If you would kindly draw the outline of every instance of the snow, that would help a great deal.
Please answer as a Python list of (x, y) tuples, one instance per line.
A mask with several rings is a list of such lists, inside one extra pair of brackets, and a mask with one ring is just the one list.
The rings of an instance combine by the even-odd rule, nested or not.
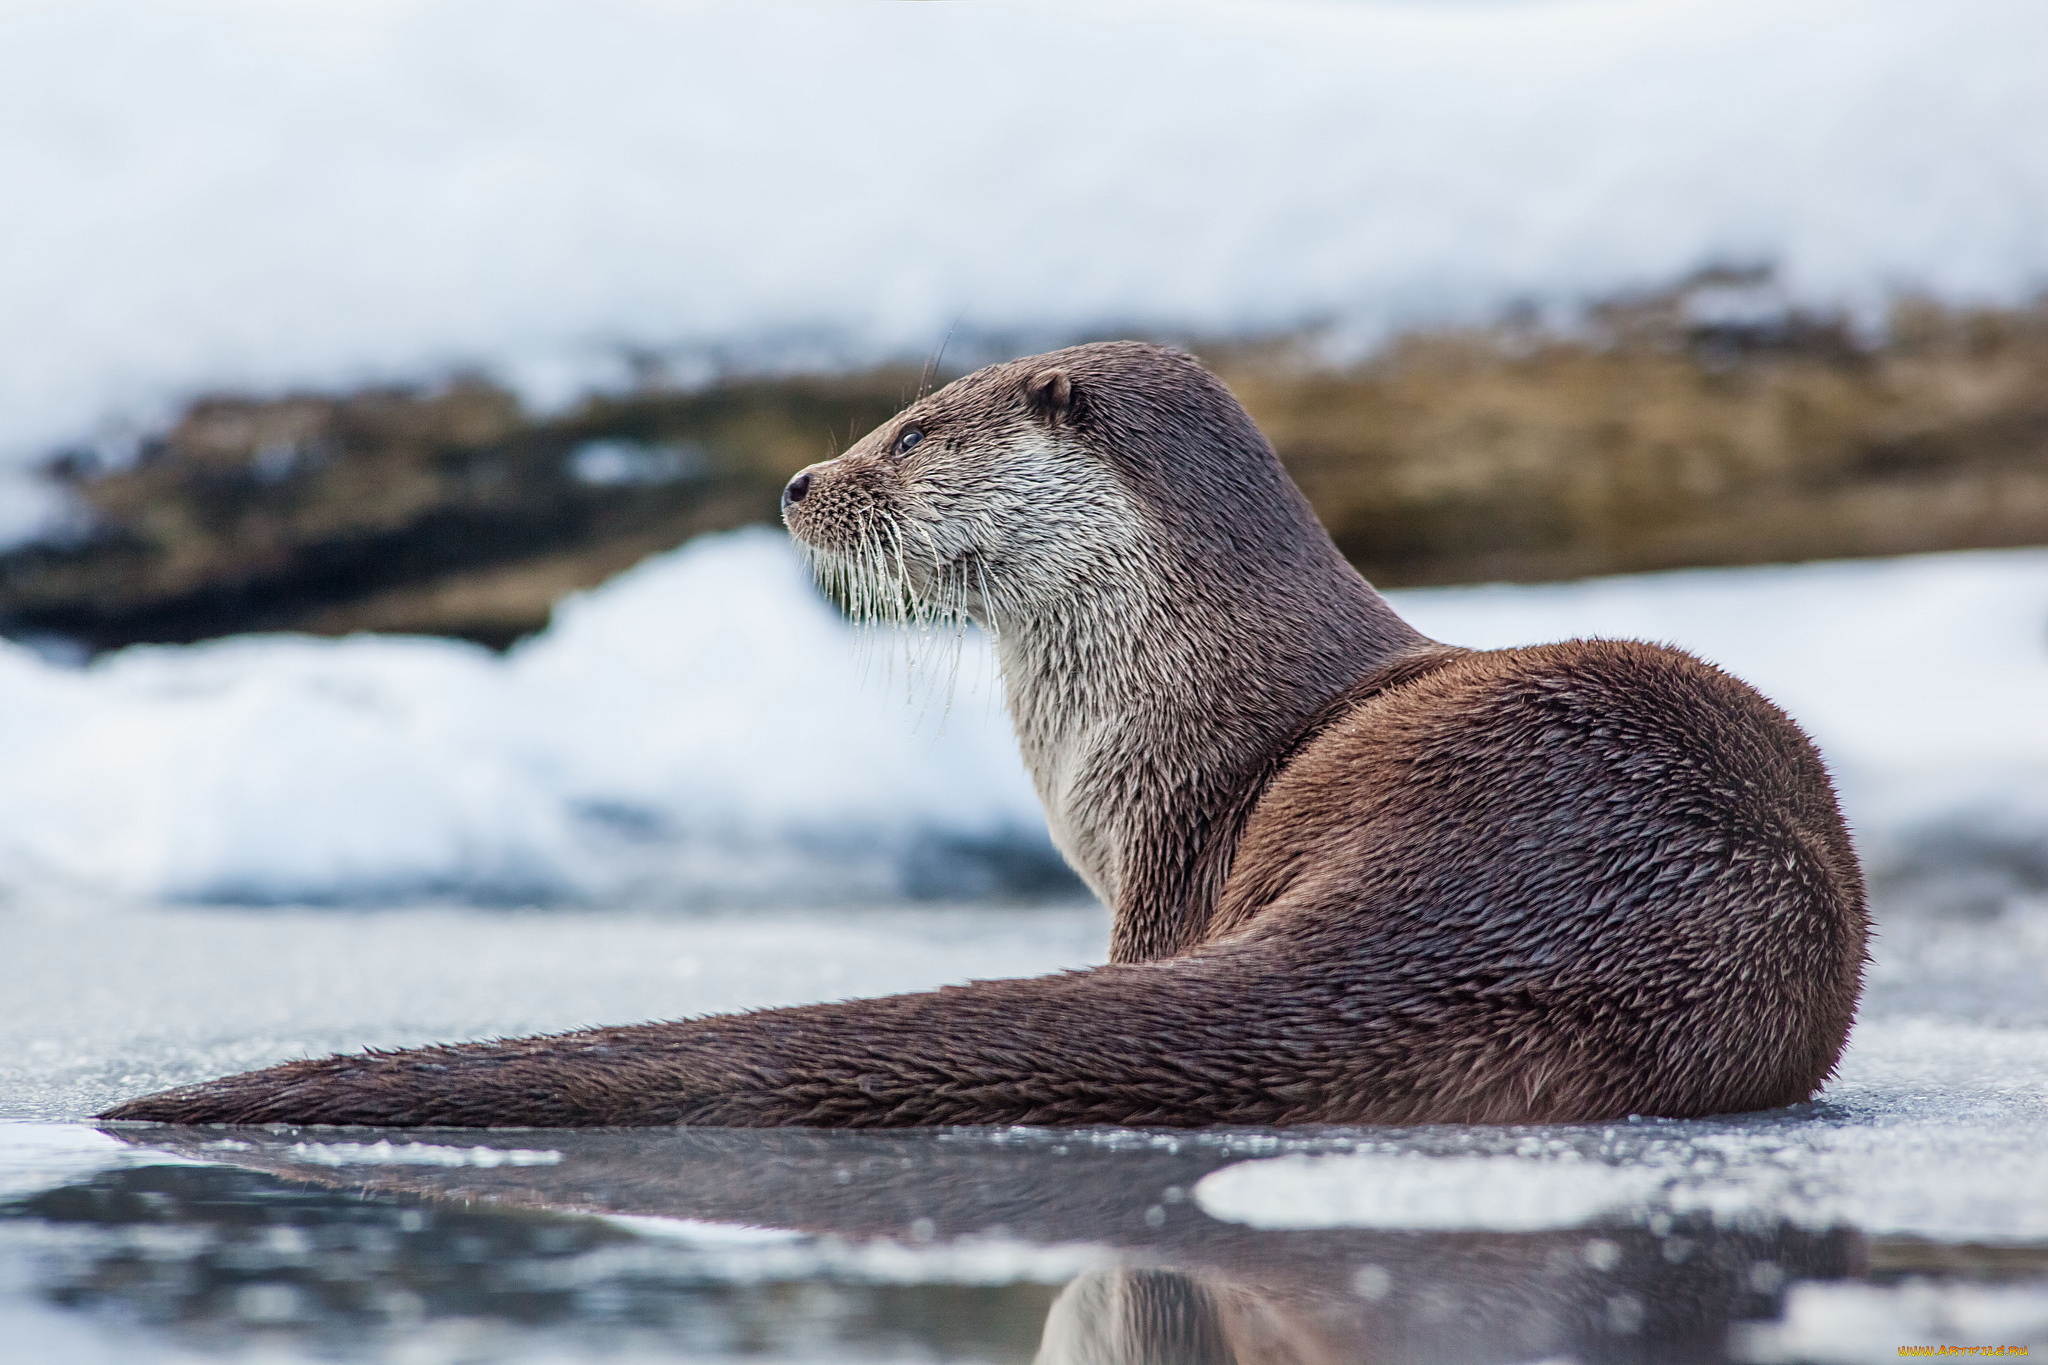
[(861, 642), (815, 591), (781, 533), (756, 529), (696, 541), (559, 606), (549, 631), (501, 659), (475, 647), (428, 639), (248, 637), (193, 647), (132, 648), (79, 672), (52, 667), (20, 647), (0, 646), (0, 887), (60, 886), (144, 899), (375, 901), (434, 893), (481, 900), (717, 900), (987, 892), (1060, 875), (987, 671), (985, 647), (969, 639), (957, 694), (945, 705), (942, 672), (906, 673), (897, 641)]
[(33, 531), (58, 510), (20, 475), (25, 462), (67, 442), (120, 452), (182, 397), (212, 386), (332, 385), (478, 366), (548, 403), (624, 377), (629, 353), (695, 363), (809, 364), (928, 354), (957, 322), (963, 339), (1057, 340), (1104, 328), (1228, 333), (1327, 321), (1356, 345), (1406, 323), (1487, 317), (1515, 304), (1553, 311), (1718, 264), (1773, 264), (1790, 302), (1872, 312), (1901, 290), (1962, 302), (2020, 302), (2048, 286), (2048, 11), (2028, 0), (1574, 0), (1436, 5), (1285, 0), (858, 6), (627, 0), (510, 8), (483, 0), (179, 0), (139, 8), (112, 0), (10, 0), (0, 18), (0, 539)]
[(478, 1146), (462, 1147), (443, 1144), (381, 1140), (375, 1143), (332, 1143), (312, 1142), (295, 1144), (292, 1150), (295, 1159), (313, 1164), (337, 1167), (364, 1164), (420, 1165), (492, 1168), (508, 1164), (515, 1166), (555, 1164), (563, 1160), (560, 1151), (536, 1149), (511, 1149)]
[[(0, 890), (74, 892), (142, 900), (376, 902), (434, 895), (475, 902), (683, 904), (860, 899), (1067, 890), (1005, 718), (985, 641), (963, 638), (955, 688), (947, 640), (861, 639), (816, 593), (781, 533), (759, 528), (696, 540), (562, 604), (548, 630), (505, 656), (433, 639), (247, 637), (196, 646), (134, 648), (72, 670), (0, 644)], [(1838, 776), (1866, 861), (1897, 894), (1987, 906), (2048, 881), (2048, 553), (2024, 550), (1638, 576), (1560, 585), (1440, 589), (1392, 594), (1396, 606), (1425, 631), (1458, 644), (1493, 646), (1599, 634), (1674, 641), (1752, 681), (1811, 731)]]
[(80, 1125), (10, 1123), (0, 1131), (0, 1145), (5, 1151), (4, 1165), (0, 1165), (0, 1201), (54, 1187), (106, 1170), (141, 1164), (157, 1164), (166, 1160), (183, 1165), (181, 1159), (159, 1153), (139, 1154), (108, 1134)]
[[(1850, 1365), (1903, 1354), (1900, 1344), (2006, 1346), (2048, 1342), (2048, 1298), (2032, 1287), (1941, 1285), (1915, 1278), (1900, 1285), (1801, 1283), (1792, 1287), (1782, 1322), (1750, 1325), (1739, 1334), (1740, 1359), (1759, 1362), (1807, 1362), (1817, 1365)], [(1953, 1350), (1928, 1354), (1962, 1355)]]
[(1296, 1154), (1240, 1163), (1204, 1177), (1194, 1192), (1199, 1207), (1214, 1218), (1270, 1229), (1358, 1227), (1520, 1231), (1583, 1225), (1602, 1217), (1628, 1213), (1661, 1183), (1655, 1168), (1601, 1165), (1582, 1160), (1568, 1148), (1559, 1159), (1531, 1161), (1512, 1156), (1476, 1154), (1431, 1158), (1413, 1150), (1384, 1155), (1319, 1156)]

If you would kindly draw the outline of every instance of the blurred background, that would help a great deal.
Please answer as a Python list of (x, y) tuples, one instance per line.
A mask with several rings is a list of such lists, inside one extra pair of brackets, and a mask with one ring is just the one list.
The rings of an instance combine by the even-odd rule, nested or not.
[[(1063, 887), (974, 641), (955, 703), (854, 652), (771, 528), (781, 482), (883, 420), (937, 373), (1089, 338), (1136, 335), (1187, 344), (1232, 383), (1357, 566), (1392, 590), (2048, 545), (2048, 12), (2027, 0), (1586, 0), (823, 6), (593, 3), (21, 0), (0, 10), (0, 493), (0, 888), (71, 887), (152, 899), (373, 901), (429, 894), (489, 901), (1034, 894)], [(2019, 886), (2048, 876), (2032, 811), (2046, 809), (2041, 558), (1892, 559), (1886, 572), (1640, 579), (1594, 599), (1417, 592), (1405, 608), (1466, 644), (1602, 629), (1679, 639), (1757, 679), (1828, 746), (1873, 856), (1899, 876), (1945, 857)], [(1953, 702), (1966, 672), (2003, 698)]]

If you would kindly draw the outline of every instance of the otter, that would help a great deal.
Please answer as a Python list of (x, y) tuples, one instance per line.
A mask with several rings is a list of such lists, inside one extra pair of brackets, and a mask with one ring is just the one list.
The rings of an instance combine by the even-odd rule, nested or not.
[(1259, 1125), (1578, 1122), (1760, 1110), (1808, 1100), (1832, 1073), (1856, 1012), (1868, 929), (1861, 874), (1821, 757), (1793, 721), (1740, 680), (1674, 647), (1603, 639), (1480, 652), (1432, 641), (1408, 625), (1341, 555), (1253, 422), (1222, 384), (1186, 353), (1129, 342), (1080, 346), (985, 368), (924, 397), (839, 456), (796, 474), (782, 498), (791, 534), (857, 611), (974, 620), (993, 637), (1015, 730), (1057, 845), (1114, 916), (1109, 963), (1089, 970), (895, 996), (525, 1038), (303, 1060), (126, 1102), (101, 1117), (184, 1122), (487, 1126)]

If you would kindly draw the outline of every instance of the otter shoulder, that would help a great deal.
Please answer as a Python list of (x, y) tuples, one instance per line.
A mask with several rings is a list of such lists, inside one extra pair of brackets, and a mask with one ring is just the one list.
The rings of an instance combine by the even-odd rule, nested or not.
[(1616, 742), (1669, 740), (1675, 731), (1711, 745), (1754, 729), (1799, 734), (1790, 719), (1746, 682), (1680, 648), (1654, 642), (1594, 638), (1484, 651), (1447, 651), (1428, 668), (1365, 696), (1327, 729), (1330, 738), (1408, 721), (1429, 722), (1441, 737), (1442, 727), (1482, 721), (1490, 738), (1501, 744), (1537, 737), (1523, 732), (1525, 725), (1541, 724), (1543, 737), (1557, 740), (1557, 725), (1592, 727), (1579, 737)]

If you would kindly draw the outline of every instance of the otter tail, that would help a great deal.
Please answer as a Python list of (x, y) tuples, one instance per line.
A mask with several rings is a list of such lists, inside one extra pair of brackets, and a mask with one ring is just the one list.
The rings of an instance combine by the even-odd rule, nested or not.
[(923, 993), (534, 1037), (304, 1060), (129, 1100), (99, 1117), (184, 1123), (303, 1123), (396, 1126), (910, 1126), (958, 1124), (1131, 1125), (1277, 1124), (1330, 1118), (1332, 1091), (1356, 1085), (1329, 1050), (1289, 1044), (1319, 1030), (1298, 1014), (1304, 1003), (1268, 945), (1244, 941), (1169, 962), (1108, 966), (1037, 979), (985, 981)]

